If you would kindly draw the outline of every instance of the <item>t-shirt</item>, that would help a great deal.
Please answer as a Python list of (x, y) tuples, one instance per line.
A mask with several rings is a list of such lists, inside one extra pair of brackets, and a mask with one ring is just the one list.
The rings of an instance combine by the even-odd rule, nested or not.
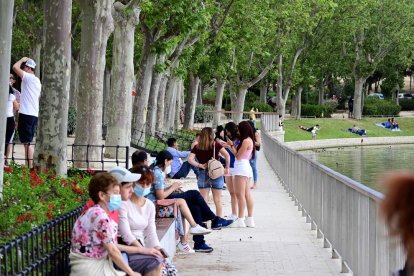
[(108, 253), (103, 244), (115, 243), (115, 239), (117, 236), (118, 226), (99, 205), (94, 205), (76, 220), (72, 233), (71, 247), (73, 252), (80, 254), (84, 256), (96, 259), (106, 257)]
[(16, 99), (15, 95), (9, 93), (9, 95), (7, 105), (7, 117), (14, 117), (13, 108), (13, 103)]
[(25, 72), (23, 75), (21, 87), (20, 107), (19, 112), (23, 114), (38, 117), (39, 109), (39, 99), (41, 91), (41, 84), (39, 79), (33, 74), (27, 73)]
[(139, 206), (129, 200), (122, 202), (122, 206), (119, 210), (119, 229), (120, 235), (126, 244), (131, 244), (134, 240), (138, 240), (146, 247), (151, 247), (160, 246), (159, 240), (156, 232), (155, 217), (155, 206), (150, 200), (146, 199), (143, 206)]
[[(202, 150), (198, 149), (198, 146), (200, 145), (196, 145), (190, 152), (195, 154), (197, 159), (200, 164), (206, 164), (209, 160), (213, 158), (213, 150), (212, 148), (208, 150)], [(218, 159), (219, 157), (219, 152), (223, 147), (220, 143), (216, 141), (215, 144), (215, 158)]]
[(153, 184), (150, 189), (150, 193), (145, 197), (150, 200), (154, 203), (155, 203), (157, 199), (156, 196), (156, 190), (163, 190), (165, 187), (165, 175), (158, 166), (155, 166), (154, 169), (154, 175), (155, 179)]

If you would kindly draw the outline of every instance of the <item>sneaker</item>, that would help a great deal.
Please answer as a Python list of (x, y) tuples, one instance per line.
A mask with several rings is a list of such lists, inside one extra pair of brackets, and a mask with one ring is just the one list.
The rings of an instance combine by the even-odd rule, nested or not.
[(245, 223), (246, 227), (255, 228), (255, 224), (254, 219), (253, 217), (248, 217), (245, 219)]
[(219, 230), (227, 227), (233, 223), (233, 220), (227, 220), (220, 217), (216, 217), (216, 218), (212, 220), (211, 225), (211, 229), (215, 230)]
[(179, 242), (177, 245), (177, 254), (191, 254), (196, 252), (192, 249), (191, 249), (190, 245), (186, 242), (182, 243), (184, 242)]
[(211, 230), (205, 228), (197, 224), (195, 226), (190, 228), (189, 230), (190, 234), (195, 235), (203, 235), (210, 234), (211, 232)]
[(246, 226), (244, 218), (237, 218), (230, 226), (230, 228), (245, 228)]
[(213, 251), (214, 249), (206, 244), (204, 243), (200, 245), (194, 245), (194, 248), (195, 252), (209, 253)]
[(232, 214), (225, 217), (227, 218), (225, 219), (229, 220), (233, 220), (233, 221), (237, 219), (239, 217), (236, 215)]

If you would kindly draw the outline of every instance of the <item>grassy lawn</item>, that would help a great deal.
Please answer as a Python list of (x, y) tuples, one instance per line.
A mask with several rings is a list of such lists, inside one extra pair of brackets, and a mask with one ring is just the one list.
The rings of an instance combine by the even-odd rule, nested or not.
[(352, 138), (357, 138), (362, 136), (347, 132), (346, 130), (355, 124), (359, 129), (366, 129), (368, 137), (408, 136), (414, 136), (414, 118), (406, 118), (402, 117), (397, 118), (401, 131), (399, 132), (395, 132), (376, 126), (375, 123), (385, 122), (388, 118), (366, 118), (361, 120), (326, 118), (317, 118), (297, 120), (291, 119), (284, 120), (285, 142), (288, 142), (304, 140), (311, 140), (311, 133), (300, 129), (299, 126), (311, 127), (316, 124), (320, 124), (320, 129), (317, 134), (317, 139), (329, 139)]

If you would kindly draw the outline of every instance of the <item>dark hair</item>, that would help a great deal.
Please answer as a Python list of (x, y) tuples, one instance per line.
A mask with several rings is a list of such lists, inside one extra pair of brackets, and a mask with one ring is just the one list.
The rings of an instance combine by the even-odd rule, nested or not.
[(167, 142), (168, 147), (173, 147), (177, 140), (174, 138), (172, 137), (168, 139)]
[(137, 181), (139, 182), (141, 182), (150, 183), (148, 184), (154, 183), (155, 178), (152, 168), (151, 170), (149, 166), (144, 165), (140, 166), (136, 166), (131, 169), (131, 172), (141, 174), (141, 178)]
[(143, 161), (147, 160), (147, 153), (144, 151), (140, 151), (138, 150), (134, 152), (131, 157), (133, 166), (140, 162), (145, 162)]
[(256, 133), (257, 129), (255, 128), (254, 123), (252, 120), (248, 120), (249, 123), (252, 128), (254, 133)]
[(220, 134), (224, 129), (222, 125), (218, 125), (216, 128), (215, 137), (215, 139), (222, 139), (225, 137), (221, 137)]
[(89, 184), (88, 191), (89, 191), (89, 195), (92, 200), (96, 204), (100, 201), (99, 196), (99, 192), (106, 192), (113, 187), (117, 185), (119, 185), (116, 178), (114, 177), (110, 174), (106, 172), (101, 172), (103, 173), (98, 173), (93, 176)]
[(233, 122), (228, 122), (225, 126), (225, 130), (229, 132), (230, 133), (230, 137), (226, 135), (229, 139), (233, 141), (236, 140), (237, 136), (237, 132), (238, 128), (236, 124)]
[(380, 210), (390, 231), (390, 234), (400, 238), (407, 253), (407, 261), (410, 267), (414, 266), (414, 237), (413, 233), (414, 213), (414, 207), (413, 203), (414, 193), (414, 174), (408, 173), (394, 172), (396, 173), (391, 173), (382, 178), (383, 183), (387, 191), (383, 200), (380, 205)]
[(252, 159), (256, 158), (255, 157), (255, 146), (254, 148), (255, 138), (254, 133), (252, 128), (249, 122), (247, 121), (243, 121), (239, 123), (238, 128), (239, 133), (240, 137), (240, 141), (238, 147), (237, 145), (237, 149), (238, 151), (241, 147), (244, 140), (248, 138), (251, 138), (253, 142)]
[(159, 152), (157, 156), (156, 157), (155, 162), (156, 160), (155, 164), (152, 164), (151, 166), (152, 170), (155, 166), (158, 166), (160, 168), (164, 169), (166, 159), (168, 161), (173, 159), (173, 158), (172, 154), (168, 151), (166, 150), (162, 150), (164, 151)]

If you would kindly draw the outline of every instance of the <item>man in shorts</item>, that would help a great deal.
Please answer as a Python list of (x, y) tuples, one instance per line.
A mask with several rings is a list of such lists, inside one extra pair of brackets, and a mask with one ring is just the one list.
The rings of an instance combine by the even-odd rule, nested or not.
[(36, 64), (31, 58), (23, 57), (13, 65), (13, 70), (22, 80), (21, 87), (20, 104), (18, 126), (18, 130), (20, 141), (24, 144), (26, 165), (28, 165), (31, 169), (33, 166), (33, 154), (34, 150), (31, 144), (37, 127), (39, 108), (39, 101), (41, 90), (41, 84), (39, 79), (35, 75)]

